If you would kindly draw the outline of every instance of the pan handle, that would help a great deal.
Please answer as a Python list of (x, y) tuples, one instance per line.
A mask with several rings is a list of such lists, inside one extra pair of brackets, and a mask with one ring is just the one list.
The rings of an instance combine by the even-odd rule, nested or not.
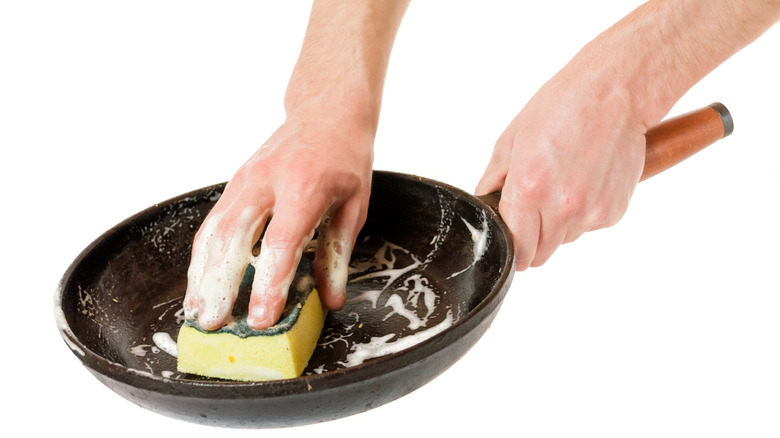
[[(717, 102), (685, 114), (668, 119), (650, 128), (645, 135), (646, 139), (646, 155), (643, 173), (640, 178), (640, 182), (674, 166), (717, 141), (731, 134), (734, 127), (732, 116), (726, 107), (721, 103)], [(497, 213), (502, 191), (497, 191), (484, 195), (477, 197)]]
[(664, 121), (649, 129), (646, 134), (646, 155), (643, 173), (639, 181), (642, 181), (672, 167), (717, 141), (731, 134), (734, 127), (732, 116), (726, 107), (720, 103), (713, 104)]

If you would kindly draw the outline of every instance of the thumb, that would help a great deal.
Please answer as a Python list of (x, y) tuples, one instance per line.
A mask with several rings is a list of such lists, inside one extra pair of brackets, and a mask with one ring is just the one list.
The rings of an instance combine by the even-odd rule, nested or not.
[(511, 144), (500, 138), (497, 142), (485, 171), (476, 188), (475, 193), (477, 196), (490, 193), (501, 189), (504, 185), (508, 172), (511, 155)]

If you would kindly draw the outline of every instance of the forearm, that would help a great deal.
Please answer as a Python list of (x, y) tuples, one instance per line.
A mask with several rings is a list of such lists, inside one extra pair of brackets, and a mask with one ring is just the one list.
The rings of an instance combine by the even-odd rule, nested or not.
[(383, 0), (379, 1), (349, 0), (335, 1), (315, 0), (312, 9), (301, 53), (290, 80), (285, 98), (285, 107), (289, 117), (312, 111), (337, 115), (373, 132), (378, 122), (384, 80), (394, 39), (409, 1)]
[(646, 126), (657, 124), (685, 92), (725, 60), (754, 40), (780, 19), (780, 0), (652, 0), (637, 9), (592, 41), (572, 60), (571, 67), (588, 75), (597, 75), (605, 90), (611, 86), (613, 92), (621, 93), (636, 117)]

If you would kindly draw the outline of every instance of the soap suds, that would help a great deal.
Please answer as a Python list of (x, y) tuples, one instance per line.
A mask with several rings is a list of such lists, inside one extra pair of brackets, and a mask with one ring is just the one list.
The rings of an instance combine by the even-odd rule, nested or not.
[(345, 367), (349, 367), (359, 365), (370, 359), (396, 353), (402, 351), (420, 343), (442, 332), (451, 326), (454, 320), (451, 310), (445, 320), (438, 324), (425, 330), (420, 331), (411, 336), (399, 337), (393, 333), (380, 337), (372, 337), (369, 343), (353, 344), (346, 360), (342, 363)]
[(235, 233), (224, 242), (216, 231), (226, 212), (221, 212), (208, 217), (200, 232), (200, 237), (194, 243), (191, 262), (188, 271), (188, 291), (196, 291), (197, 300), (189, 304), (185, 300), (186, 316), (188, 320), (194, 318), (199, 307), (203, 314), (200, 322), (208, 326), (225, 315), (229, 314), (238, 292), (238, 288), (247, 266), (256, 260), (252, 252), (254, 233), (266, 218), (257, 207), (247, 207), (240, 214), (235, 225)]
[(171, 335), (165, 332), (158, 332), (153, 334), (153, 340), (156, 346), (161, 350), (171, 355), (172, 356), (177, 357), (177, 343), (172, 339)]
[(463, 269), (450, 275), (447, 279), (453, 278), (469, 270), (484, 256), (489, 242), (489, 226), (486, 214), (482, 211), (481, 228), (478, 228), (472, 225), (463, 218), (460, 218), (469, 231), (473, 245), (473, 257), (471, 263)]
[[(314, 364), (312, 372), (317, 374), (337, 369), (358, 365), (368, 360), (395, 353), (425, 341), (450, 327), (457, 318), (457, 305), (446, 300), (447, 292), (436, 289), (433, 283), (424, 275), (426, 262), (399, 245), (383, 241), (371, 257), (355, 257), (350, 267), (351, 278), (347, 292), (347, 318), (341, 317), (342, 324), (338, 329), (326, 328), (318, 348), (344, 351), (344, 357), (336, 363)], [(371, 332), (387, 333), (379, 336), (365, 336)]]

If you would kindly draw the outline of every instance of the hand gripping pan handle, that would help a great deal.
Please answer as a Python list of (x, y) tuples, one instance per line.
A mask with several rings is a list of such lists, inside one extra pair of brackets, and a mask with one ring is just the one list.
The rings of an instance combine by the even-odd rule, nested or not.
[[(717, 141), (731, 134), (734, 126), (731, 114), (722, 103), (714, 103), (702, 108), (665, 120), (649, 129), (646, 134), (646, 154), (644, 168), (640, 182), (672, 167)], [(500, 190), (483, 196), (477, 196), (497, 213), (501, 194)]]

